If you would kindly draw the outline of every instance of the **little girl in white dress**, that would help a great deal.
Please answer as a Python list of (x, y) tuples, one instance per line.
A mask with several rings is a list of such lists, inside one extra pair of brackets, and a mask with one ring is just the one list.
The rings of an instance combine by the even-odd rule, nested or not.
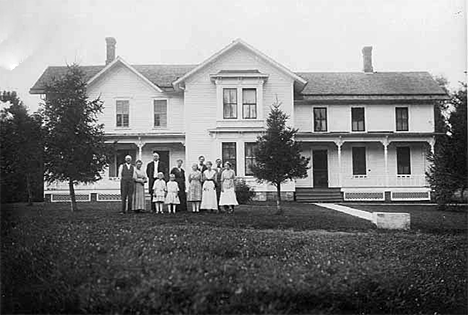
[(175, 180), (175, 176), (174, 174), (170, 174), (170, 178), (168, 183), (167, 184), (167, 193), (166, 197), (165, 202), (168, 206), (168, 211), (170, 214), (172, 209), (172, 213), (176, 213), (176, 205), (180, 204), (180, 201), (178, 196), (179, 188), (177, 183)]
[(166, 188), (166, 183), (163, 178), (164, 178), (164, 174), (160, 171), (158, 174), (158, 179), (155, 180), (153, 186), (153, 198), (152, 202), (156, 203), (155, 204), (155, 212), (158, 213), (163, 213), (163, 204), (165, 200)]

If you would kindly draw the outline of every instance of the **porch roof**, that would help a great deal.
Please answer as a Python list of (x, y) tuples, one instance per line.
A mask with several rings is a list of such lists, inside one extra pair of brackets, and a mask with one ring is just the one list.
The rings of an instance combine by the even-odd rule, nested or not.
[(162, 143), (185, 143), (185, 133), (179, 132), (170, 132), (140, 133), (131, 132), (127, 133), (105, 133), (106, 143), (131, 143), (140, 144), (149, 143), (155, 141)]
[(365, 133), (345, 132), (313, 133), (315, 132), (298, 132), (296, 136), (296, 140), (303, 142), (336, 142), (334, 143), (343, 142), (381, 142), (385, 141), (390, 142), (427, 142), (434, 138), (435, 135), (438, 135), (442, 133), (428, 132), (404, 132), (400, 133), (394, 132), (369, 132)]

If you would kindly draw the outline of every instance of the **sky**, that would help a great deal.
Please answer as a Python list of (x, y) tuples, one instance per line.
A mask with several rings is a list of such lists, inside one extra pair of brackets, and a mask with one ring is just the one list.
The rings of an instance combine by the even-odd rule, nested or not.
[(76, 62), (82, 65), (103, 65), (106, 57), (105, 37), (113, 37), (117, 39), (116, 54), (131, 64), (199, 64), (239, 37), (292, 71), (362, 71), (362, 46), (373, 46), (373, 63), (375, 71), (429, 71), (432, 75), (447, 77), (451, 89), (457, 89), (460, 80), (466, 82), (467, 56), (466, 4), (464, 0), (230, 0), (163, 0), (0, 0), (0, 90), (15, 90), (31, 111), (37, 110), (41, 99), (36, 95), (29, 95), (29, 90), (47, 67), (64, 65)]

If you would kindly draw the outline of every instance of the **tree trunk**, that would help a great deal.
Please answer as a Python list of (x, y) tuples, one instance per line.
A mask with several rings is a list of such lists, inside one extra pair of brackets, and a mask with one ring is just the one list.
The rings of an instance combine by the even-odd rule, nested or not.
[(281, 206), (281, 187), (279, 182), (276, 186), (277, 190), (276, 207), (277, 205), (276, 213), (274, 214), (278, 215), (281, 215), (283, 212)]
[(73, 182), (73, 181), (71, 178), (69, 181), (69, 189), (71, 200), (71, 211), (74, 212), (78, 210), (77, 207), (75, 193)]
[(33, 195), (32, 191), (31, 174), (29, 173), (27, 173), (26, 178), (27, 191), (28, 197), (28, 201), (27, 205), (30, 206), (34, 205), (33, 204)]

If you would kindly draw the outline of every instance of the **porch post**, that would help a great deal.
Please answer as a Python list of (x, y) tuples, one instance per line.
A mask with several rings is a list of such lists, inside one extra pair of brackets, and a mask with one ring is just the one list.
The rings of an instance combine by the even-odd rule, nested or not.
[(136, 143), (138, 147), (138, 159), (141, 160), (142, 160), (142, 149), (145, 144), (141, 139), (141, 137), (138, 137), (138, 142)]
[(383, 144), (384, 152), (384, 159), (385, 177), (385, 187), (387, 187), (389, 186), (388, 169), (388, 146), (389, 142), (388, 141), (388, 137), (386, 137), (381, 143)]
[(339, 186), (342, 187), (342, 165), (341, 152), (342, 152), (341, 148), (343, 144), (341, 137), (340, 138), (340, 139), (334, 142), (337, 146), (338, 154), (338, 164), (339, 168), (338, 177)]
[(431, 153), (434, 154), (435, 150), (435, 141), (436, 143), (435, 137), (432, 137), (428, 142), (430, 146), (431, 149)]

